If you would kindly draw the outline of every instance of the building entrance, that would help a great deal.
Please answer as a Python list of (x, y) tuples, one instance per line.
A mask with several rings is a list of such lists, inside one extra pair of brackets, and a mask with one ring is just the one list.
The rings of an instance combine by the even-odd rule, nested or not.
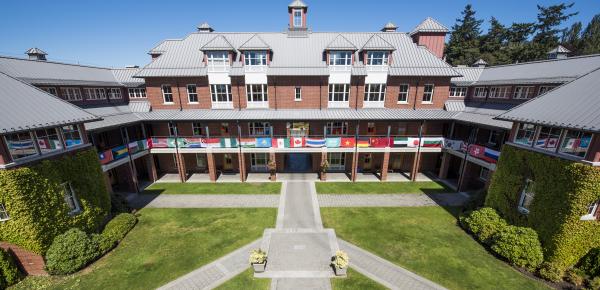
[(285, 172), (310, 172), (312, 167), (312, 159), (310, 153), (292, 153), (286, 154), (285, 161)]

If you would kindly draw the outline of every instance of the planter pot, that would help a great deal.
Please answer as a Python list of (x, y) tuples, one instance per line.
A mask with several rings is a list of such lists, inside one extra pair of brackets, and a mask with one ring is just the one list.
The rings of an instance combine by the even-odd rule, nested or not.
[(340, 268), (336, 266), (334, 266), (335, 274), (337, 276), (346, 276), (347, 268)]
[(252, 266), (254, 270), (255, 273), (261, 273), (265, 271), (266, 266), (266, 262), (259, 264), (252, 264)]
[(326, 181), (327, 179), (327, 173), (323, 172), (321, 172), (320, 178), (321, 176), (321, 181)]
[(271, 173), (269, 178), (271, 182), (272, 181), (276, 181), (276, 174), (275, 173)]

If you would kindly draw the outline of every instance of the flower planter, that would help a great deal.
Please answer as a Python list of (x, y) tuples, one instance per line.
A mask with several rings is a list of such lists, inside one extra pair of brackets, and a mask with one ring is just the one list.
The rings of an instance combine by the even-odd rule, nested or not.
[(272, 181), (276, 181), (276, 173), (271, 172), (270, 175), (269, 180)]
[(334, 266), (335, 274), (337, 276), (346, 276), (347, 270), (347, 268), (340, 268), (336, 266)]
[(327, 173), (325, 172), (321, 172), (320, 177), (321, 181), (326, 181), (327, 179)]
[(266, 262), (258, 264), (252, 264), (252, 266), (254, 270), (255, 273), (261, 273), (265, 271), (266, 266)]

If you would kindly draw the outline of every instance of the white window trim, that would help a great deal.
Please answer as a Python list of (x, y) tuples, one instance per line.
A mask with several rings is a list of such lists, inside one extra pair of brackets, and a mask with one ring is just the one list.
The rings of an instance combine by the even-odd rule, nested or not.
[[(435, 85), (433, 84), (424, 84), (423, 89), (423, 93), (421, 101), (422, 104), (433, 104), (433, 99), (435, 91)], [(430, 93), (426, 92), (425, 89), (427, 86), (431, 86), (431, 88), (432, 88)], [(429, 101), (425, 101), (425, 96), (426, 94), (430, 94), (430, 99)]]
[(128, 90), (128, 94), (130, 99), (147, 98), (146, 93), (146, 89), (144, 88), (129, 88)]
[[(296, 86), (298, 87), (295, 87), (294, 92), (294, 99), (296, 102), (301, 101), (302, 101), (302, 88), (300, 86)], [(299, 95), (299, 99), (298, 97)]]
[[(292, 23), (294, 27), (303, 27), (303, 21), (304, 23), (303, 16), (303, 9), (293, 9), (292, 12)], [(300, 24), (296, 23), (296, 12), (298, 12), (300, 13), (299, 18)]]
[(529, 99), (533, 98), (533, 94), (534, 86), (516, 86), (513, 93), (513, 99)]
[[(397, 103), (400, 104), (408, 104), (409, 102), (410, 89), (410, 85), (406, 83), (399, 85), (399, 91)], [(406, 95), (406, 101), (400, 101), (400, 95), (405, 93)], [(404, 92), (401, 90), (402, 86), (406, 86), (406, 92)]]
[(230, 66), (229, 52), (225, 51), (208, 51), (206, 52), (207, 60), (207, 66), (210, 68), (225, 68)]
[[(600, 201), (596, 201), (590, 206), (592, 207), (591, 211), (592, 212), (585, 215), (581, 216), (580, 220), (587, 221), (593, 221), (597, 220), (596, 216), (594, 215), (598, 209), (598, 208), (600, 205)], [(588, 211), (590, 211), (589, 209)]]
[[(75, 215), (81, 213), (81, 207), (79, 202), (77, 198), (77, 195), (75, 191), (72, 186), (71, 182), (66, 182), (60, 185), (64, 188), (64, 194), (65, 202), (69, 205), (68, 199), (72, 199), (73, 200), (73, 204), (75, 208), (70, 211), (68, 215)], [(66, 191), (70, 189), (70, 194)], [(72, 197), (70, 195), (71, 193)]]
[[(337, 121), (335, 122), (327, 122), (326, 125), (326, 135), (329, 136), (346, 136), (348, 131), (348, 122)], [(341, 133), (339, 134), (335, 134), (334, 135), (333, 130), (336, 129), (339, 128), (341, 129)], [(340, 123), (341, 125), (342, 126), (337, 126), (338, 124), (336, 123)]]
[(84, 88), (84, 90), (87, 100), (102, 100), (106, 98), (106, 92), (104, 88)]
[(268, 170), (268, 166), (269, 158), (268, 153), (251, 153), (251, 170), (254, 171), (266, 171)]
[[(267, 51), (255, 50), (251, 50), (253, 51), (244, 51), (244, 65), (247, 66), (266, 66), (268, 62), (267, 59)], [(251, 60), (255, 60), (260, 64), (251, 64)], [(257, 55), (257, 57), (248, 57), (253, 53)]]
[[(58, 96), (58, 91), (56, 87), (40, 87), (41, 90), (45, 91), (45, 92), (55, 96)], [(53, 91), (54, 93), (50, 92)]]
[[(350, 84), (337, 84), (333, 83), (328, 85), (328, 107), (333, 108), (342, 108), (347, 107), (349, 106)], [(334, 100), (334, 95), (341, 95), (343, 96), (342, 100)], [(337, 86), (341, 86), (342, 90), (340, 91), (333, 90), (331, 89), (336, 87)]]
[(115, 99), (122, 99), (122, 93), (120, 88), (110, 88), (108, 89), (109, 99), (117, 100)]
[[(222, 107), (233, 108), (233, 101), (232, 97), (231, 86), (227, 84), (212, 84), (210, 85), (211, 95), (211, 102), (213, 105), (213, 109), (215, 106)], [(223, 101), (218, 100), (218, 94), (216, 88), (218, 86), (225, 86), (225, 95), (227, 100)]]
[(169, 137), (173, 137), (178, 136), (178, 131), (177, 124), (169, 122), (168, 125)]
[[(197, 90), (197, 85), (195, 84), (188, 84), (187, 83), (186, 88), (188, 99), (188, 103), (191, 104), (199, 104), (199, 98)], [(190, 89), (189, 91), (190, 86), (193, 86), (195, 89), (195, 93), (190, 93)], [(192, 94), (196, 94), (195, 95), (197, 101), (191, 101), (191, 96)]]
[[(389, 52), (387, 51), (367, 51), (367, 58), (366, 65), (369, 66), (388, 66), (389, 64)], [(372, 55), (376, 53), (383, 53), (383, 55), (381, 58), (378, 57), (376, 58)], [(380, 58), (382, 61), (382, 64), (373, 64), (374, 59), (375, 60), (379, 60)]]
[[(259, 137), (263, 137), (270, 136), (271, 132), (271, 124), (268, 122), (250, 122), (248, 123), (249, 131), (249, 135), (252, 136)], [(261, 130), (264, 132), (260, 134), (256, 131)]]
[(69, 101), (78, 101), (83, 100), (83, 97), (80, 88), (72, 87), (61, 87), (61, 96), (65, 99)]
[(529, 214), (530, 210), (529, 209), (524, 207), (524, 202), (527, 194), (529, 194), (533, 193), (533, 195), (532, 200), (535, 196), (535, 192), (531, 191), (532, 192), (526, 192), (529, 183), (534, 183), (534, 181), (530, 179), (526, 179), (525, 186), (522, 191), (521, 194), (520, 200), (518, 206), (518, 210), (523, 214)]
[(3, 218), (0, 215), (0, 222), (2, 222), (10, 220), (10, 216), (7, 211), (5, 206), (4, 203), (0, 203), (0, 213), (2, 213), (7, 217)]
[(538, 89), (538, 96), (542, 94), (542, 89), (546, 88), (545, 89), (547, 90), (543, 93), (547, 93), (555, 89), (557, 87), (555, 86), (540, 86)]
[[(170, 105), (174, 104), (174, 99), (172, 86), (169, 84), (164, 84), (162, 85), (161, 86), (161, 90), (163, 98), (163, 104), (167, 104)], [(166, 96), (169, 95), (170, 95), (171, 99), (170, 103), (166, 101)], [(168, 93), (164, 92), (167, 87), (169, 88), (170, 92)]]
[(508, 86), (493, 86), (495, 87), (491, 87), (488, 94), (489, 94), (489, 98), (500, 99), (508, 99), (510, 96), (510, 87)]
[[(328, 170), (336, 171), (345, 170), (345, 159), (346, 157), (344, 152), (330, 152), (328, 153), (327, 154), (327, 160), (329, 164), (329, 166)], [(333, 161), (338, 161), (339, 159), (339, 162), (335, 162)]]
[[(247, 84), (246, 87), (246, 92), (248, 105), (253, 104), (265, 104), (265, 102), (268, 106), (268, 85), (266, 84)], [(260, 95), (260, 101), (256, 101), (252, 100), (252, 99), (255, 93), (256, 94)], [(260, 86), (260, 92), (255, 92), (254, 89), (255, 86)]]
[(473, 93), (473, 97), (476, 98), (485, 98), (486, 96), (486, 91), (485, 87), (475, 87)]
[[(467, 87), (459, 86), (452, 86), (451, 88), (450, 86), (449, 97), (452, 98), (462, 98), (466, 97), (467, 93)], [(457, 93), (458, 91), (458, 95)]]
[[(329, 57), (328, 62), (329, 66), (351, 66), (352, 64), (352, 54), (354, 54), (350, 51), (330, 51), (329, 53)], [(337, 59), (338, 60), (343, 60), (344, 64), (336, 64)], [(337, 54), (343, 54), (344, 57), (339, 57), (341, 56)]]
[[(363, 101), (363, 107), (384, 107), (387, 88), (385, 82), (380, 84), (365, 84), (365, 89)], [(376, 100), (369, 100), (372, 94), (375, 96)], [(379, 86), (379, 90), (373, 90), (375, 86)]]

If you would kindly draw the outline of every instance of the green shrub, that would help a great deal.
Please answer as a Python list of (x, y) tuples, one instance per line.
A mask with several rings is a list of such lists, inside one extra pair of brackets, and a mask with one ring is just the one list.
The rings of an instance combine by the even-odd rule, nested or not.
[(553, 282), (561, 282), (564, 275), (564, 272), (561, 267), (560, 267), (553, 263), (547, 262), (543, 262), (540, 267), (538, 271), (540, 277)]
[(106, 253), (112, 249), (115, 245), (115, 243), (111, 240), (105, 237), (101, 234), (92, 234), (90, 237), (93, 243), (97, 245), (98, 245), (98, 249), (101, 256), (102, 255)]
[(586, 274), (592, 277), (600, 276), (600, 248), (594, 248), (584, 256), (579, 264), (579, 268), (583, 270)]
[(591, 289), (596, 290), (600, 290), (600, 276), (599, 276), (592, 279), (588, 282), (590, 290)]
[(543, 261), (543, 252), (537, 234), (533, 229), (529, 228), (513, 226), (508, 226), (496, 233), (493, 237), (493, 242), (491, 246), (492, 251), (508, 260), (511, 263), (520, 267), (525, 267), (532, 270), (538, 267)]
[(3, 289), (9, 286), (16, 284), (21, 278), (21, 274), (19, 271), (14, 259), (9, 253), (4, 250), (0, 248), (0, 289)]
[(462, 219), (462, 223), (466, 229), (475, 235), (479, 241), (484, 242), (482, 243), (490, 244), (492, 236), (496, 233), (504, 229), (507, 225), (505, 221), (498, 215), (494, 209), (490, 208), (483, 208), (478, 210), (474, 211), (469, 215)]
[(110, 241), (115, 244), (121, 241), (126, 235), (135, 225), (137, 223), (137, 219), (135, 215), (128, 213), (122, 213), (117, 216), (110, 221), (103, 230), (102, 235), (104, 237)]
[(565, 280), (573, 284), (578, 287), (584, 286), (583, 285), (586, 280), (587, 276), (584, 271), (581, 270), (576, 268), (569, 268), (565, 273)]
[(61, 275), (73, 273), (87, 265), (101, 254), (99, 250), (99, 246), (84, 232), (74, 227), (63, 234), (56, 237), (47, 252), (46, 257), (46, 268), (50, 274), (57, 274)]

